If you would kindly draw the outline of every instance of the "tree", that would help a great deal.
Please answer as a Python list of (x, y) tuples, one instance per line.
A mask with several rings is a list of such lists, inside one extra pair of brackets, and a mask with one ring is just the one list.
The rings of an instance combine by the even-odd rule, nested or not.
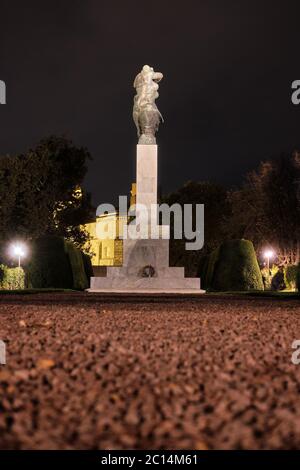
[(44, 234), (54, 234), (63, 236), (81, 247), (87, 239), (87, 235), (81, 225), (87, 222), (92, 214), (92, 206), (89, 194), (82, 190), (82, 185), (87, 169), (86, 163), (91, 157), (88, 151), (84, 148), (74, 146), (72, 142), (63, 137), (52, 136), (41, 141), (35, 149), (31, 149), (23, 155), (0, 157), (0, 238), (4, 240), (16, 237), (27, 238), (36, 238)]
[(231, 207), (231, 215), (227, 221), (225, 229), (227, 234), (232, 238), (247, 238), (252, 240), (258, 252), (265, 246), (272, 246), (277, 254), (278, 264), (282, 266), (296, 264), (300, 261), (300, 153), (296, 151), (290, 155), (283, 154), (278, 158), (262, 162), (257, 170), (249, 174), (246, 182), (240, 190), (232, 191), (229, 196)]
[[(171, 239), (170, 248), (170, 259), (172, 265), (185, 266), (187, 275), (196, 275), (198, 268), (200, 258), (208, 254), (220, 244), (224, 239), (224, 232), (223, 225), (224, 219), (227, 215), (229, 208), (228, 209), (227, 193), (225, 189), (220, 185), (208, 182), (199, 182), (189, 181), (177, 191), (163, 198), (163, 201), (171, 206), (175, 203), (181, 204), (182, 208), (184, 204), (192, 204), (194, 210), (197, 204), (204, 204), (204, 248), (198, 251), (186, 251), (185, 246), (186, 240), (177, 240)], [(193, 213), (195, 216), (195, 209)]]

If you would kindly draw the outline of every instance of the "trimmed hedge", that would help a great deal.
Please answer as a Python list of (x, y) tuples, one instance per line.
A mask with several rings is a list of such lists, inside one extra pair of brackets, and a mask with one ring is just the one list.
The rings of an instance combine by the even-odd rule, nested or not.
[(205, 255), (200, 258), (197, 271), (197, 278), (198, 276), (201, 280), (201, 286), (204, 287), (205, 280), (208, 264), (209, 259), (209, 255)]
[(66, 241), (66, 246), (71, 266), (72, 271), (73, 283), (73, 288), (76, 289), (83, 290), (89, 287), (89, 281), (86, 273), (83, 259), (82, 252), (78, 249), (72, 244)]
[(242, 240), (232, 240), (224, 242), (220, 247), (218, 253), (212, 254), (211, 267), (211, 272), (208, 271), (207, 277), (212, 276), (211, 286), (213, 290), (220, 291), (236, 291), (259, 290), (264, 290), (263, 282), (253, 245), (251, 241), (240, 239)]
[(261, 269), (262, 277), (264, 285), (264, 289), (267, 290), (271, 290), (272, 288), (272, 280), (277, 274), (279, 270), (279, 268), (277, 265), (273, 265), (269, 267), (269, 269), (265, 266)]
[(27, 283), (29, 288), (47, 288), (78, 289), (82, 290), (89, 287), (89, 278), (93, 275), (90, 257), (84, 254), (70, 242), (66, 242), (62, 237), (52, 236), (45, 236), (33, 242), (31, 259), (27, 266)]
[(83, 252), (82, 251), (82, 255), (85, 272), (88, 280), (91, 279), (89, 278), (94, 276), (94, 274), (91, 259), (91, 257), (85, 253)]
[(279, 268), (275, 275), (273, 277), (271, 283), (271, 290), (274, 291), (281, 291), (286, 289), (285, 277), (285, 273), (283, 267)]
[(1, 266), (0, 264), (0, 289), (11, 290), (24, 289), (25, 287), (25, 274), (24, 269), (20, 267), (10, 268), (2, 264)]
[(295, 290), (297, 286), (297, 282), (298, 266), (296, 265), (288, 265), (284, 270), (284, 281), (287, 289), (291, 290)]
[(28, 288), (73, 288), (73, 279), (71, 266), (63, 237), (51, 236), (45, 236), (33, 241), (32, 248), (31, 259), (27, 266), (27, 270)]

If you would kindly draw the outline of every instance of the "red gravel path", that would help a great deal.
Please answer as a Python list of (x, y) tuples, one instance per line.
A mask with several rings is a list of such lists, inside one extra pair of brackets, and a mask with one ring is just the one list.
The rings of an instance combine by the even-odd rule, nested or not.
[(125, 299), (113, 302), (109, 299), (83, 294), (48, 294), (41, 296), (12, 297), (3, 295), (0, 299), (0, 336), (7, 344), (7, 364), (0, 366), (0, 448), (32, 449), (128, 449), (173, 448), (177, 449), (300, 448), (300, 366), (291, 364), (291, 343), (300, 337), (300, 304), (295, 300), (286, 301), (262, 299), (215, 298), (159, 300)]

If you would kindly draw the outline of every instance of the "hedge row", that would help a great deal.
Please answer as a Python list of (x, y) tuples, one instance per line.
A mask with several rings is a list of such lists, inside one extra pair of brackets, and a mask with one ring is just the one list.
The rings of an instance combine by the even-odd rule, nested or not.
[(85, 289), (89, 287), (89, 279), (92, 274), (92, 270), (90, 258), (70, 243), (65, 241), (63, 238), (55, 236), (44, 236), (33, 243), (32, 248), (31, 259), (27, 266), (27, 283), (29, 288), (44, 288)]

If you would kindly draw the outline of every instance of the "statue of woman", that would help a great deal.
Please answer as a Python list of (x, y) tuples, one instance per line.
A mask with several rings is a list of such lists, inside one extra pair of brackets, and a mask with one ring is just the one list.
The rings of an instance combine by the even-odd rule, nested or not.
[(163, 78), (163, 74), (159, 72), (155, 72), (152, 67), (145, 65), (140, 73), (136, 77), (133, 85), (136, 90), (136, 94), (134, 98), (133, 119), (137, 128), (137, 134), (139, 138), (138, 144), (156, 144), (155, 134), (158, 129), (160, 121), (163, 119), (154, 101), (159, 97), (158, 90), (159, 86), (158, 83)]

